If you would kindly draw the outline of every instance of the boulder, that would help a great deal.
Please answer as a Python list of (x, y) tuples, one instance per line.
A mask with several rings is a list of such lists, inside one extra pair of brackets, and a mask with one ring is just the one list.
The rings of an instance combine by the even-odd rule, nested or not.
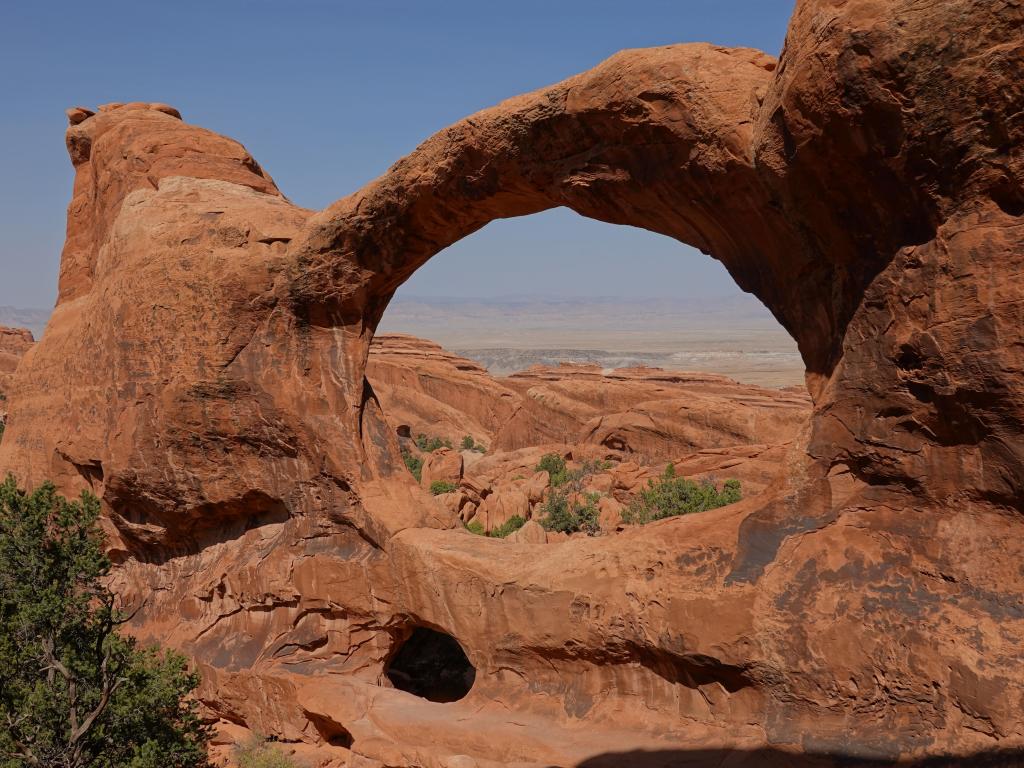
[(491, 531), (499, 527), (515, 516), (528, 519), (530, 515), (530, 503), (526, 495), (521, 491), (512, 488), (497, 491), (486, 498), (477, 510), (476, 519), (480, 521), (486, 531)]
[(463, 479), (463, 459), (461, 453), (455, 449), (441, 448), (425, 456), (421, 471), (421, 486), (428, 491), (434, 482), (441, 481), (457, 484)]
[(522, 490), (531, 505), (539, 503), (544, 498), (544, 494), (549, 484), (549, 473), (545, 471), (537, 471), (523, 484)]
[(598, 501), (599, 519), (599, 524), (602, 531), (606, 533), (613, 532), (619, 528), (622, 523), (622, 512), (625, 506), (610, 496), (604, 496)]
[(542, 544), (546, 543), (547, 533), (541, 525), (534, 520), (529, 520), (519, 529), (508, 536), (506, 540), (514, 543), (527, 544)]

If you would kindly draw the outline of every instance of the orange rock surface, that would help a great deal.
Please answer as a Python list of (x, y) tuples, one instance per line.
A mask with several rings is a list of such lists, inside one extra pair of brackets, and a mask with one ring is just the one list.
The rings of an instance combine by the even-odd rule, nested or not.
[[(313, 748), (321, 760), (353, 766), (865, 765), (948, 755), (952, 765), (1012, 764), (1024, 751), (1024, 521), (1023, 268), (1024, 216), (1024, 7), (1011, 0), (798, 0), (780, 61), (755, 51), (694, 44), (624, 52), (563, 83), (504, 102), (441, 131), (369, 185), (315, 214), (292, 205), (240, 144), (182, 122), (166, 105), (135, 103), (69, 113), (68, 146), (76, 171), (57, 309), (42, 341), (19, 366), (8, 393), (12, 420), (0, 449), (0, 466), (29, 484), (52, 477), (67, 494), (89, 487), (101, 497), (126, 597), (147, 598), (134, 631), (188, 651), (204, 672), (203, 702), (224, 722)], [(398, 439), (365, 375), (373, 331), (396, 288), (438, 251), (495, 219), (561, 206), (601, 220), (650, 228), (711, 253), (773, 312), (800, 345), (813, 405), (808, 426), (776, 463), (780, 474), (763, 492), (731, 506), (607, 535), (541, 545), (488, 539), (462, 532), (457, 512), (420, 490), (402, 464)], [(657, 401), (625, 422), (593, 423), (593, 441), (656, 446), (679, 424)], [(473, 680), (465, 698), (441, 704), (397, 687), (404, 677), (438, 675), (441, 666)], [(771, 429), (761, 407), (709, 414), (710, 434)], [(409, 648), (427, 665), (412, 673), (398, 663)], [(509, 387), (525, 399), (536, 380)], [(431, 631), (457, 638), (460, 654)]]
[(810, 401), (806, 393), (742, 385), (724, 376), (643, 368), (603, 371), (595, 366), (566, 364), (555, 367), (536, 366), (508, 377), (493, 378), (478, 364), (449, 352), (434, 343), (409, 336), (393, 334), (376, 338), (371, 348), (366, 374), (390, 422), (399, 430), (445, 438), (457, 445), (466, 434), (493, 450), (508, 451), (549, 443), (588, 444), (643, 457), (650, 461), (676, 459), (682, 450), (789, 441), (809, 416)]
[[(404, 451), (422, 457), (421, 487), (428, 490), (437, 479), (460, 485), (457, 491), (442, 495), (440, 501), (465, 523), (476, 522), (488, 532), (516, 517), (534, 521), (543, 518), (550, 476), (536, 467), (546, 452), (569, 458), (569, 469), (582, 469), (584, 462), (609, 462), (608, 470), (587, 475), (579, 492), (600, 494), (605, 530), (616, 530), (621, 510), (672, 461), (679, 476), (695, 479), (740, 479), (747, 497), (761, 492), (776, 479), (781, 463), (810, 416), (810, 401), (805, 392), (776, 390), (741, 384), (722, 376), (644, 368), (603, 371), (587, 365), (538, 366), (508, 377), (492, 377), (476, 363), (451, 353), (432, 342), (405, 335), (377, 336), (370, 349), (366, 375)], [(419, 435), (446, 440), (456, 446), (468, 434), (476, 444), (491, 445), (485, 450), (441, 448), (424, 455), (411, 438)]]
[(0, 424), (6, 420), (6, 393), (10, 386), (12, 377), (22, 358), (34, 344), (34, 339), (30, 331), (23, 329), (0, 326)]

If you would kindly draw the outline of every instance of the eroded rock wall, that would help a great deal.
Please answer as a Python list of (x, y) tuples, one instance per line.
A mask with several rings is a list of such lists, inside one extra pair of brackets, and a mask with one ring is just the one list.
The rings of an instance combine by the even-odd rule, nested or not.
[(11, 380), (22, 358), (31, 348), (35, 342), (31, 332), (25, 329), (0, 326), (0, 423), (5, 423), (7, 415), (7, 392), (11, 385)]
[(629, 367), (606, 372), (594, 365), (535, 366), (507, 377), (492, 377), (479, 364), (453, 354), (434, 343), (406, 335), (392, 334), (375, 338), (368, 358), (367, 377), (395, 431), (443, 438), (457, 446), (466, 434), (494, 451), (513, 451), (547, 443), (590, 444), (653, 461), (674, 459), (688, 450), (790, 441), (809, 416), (810, 402), (805, 392), (771, 389), (738, 383), (722, 375)]
[[(102, 496), (126, 594), (148, 599), (136, 631), (188, 650), (207, 673), (204, 699), (225, 722), (304, 743), (357, 765), (597, 765), (642, 759), (826, 764), (939, 755), (965, 756), (1024, 748), (1024, 583), (1021, 526), (1021, 256), (1024, 252), (1024, 69), (1020, 41), (1024, 7), (1014, 0), (798, 1), (781, 60), (753, 51), (690, 44), (621, 53), (581, 76), (479, 113), (437, 134), (370, 185), (316, 214), (292, 206), (239, 144), (186, 124), (163, 105), (135, 104), (72, 112), (68, 144), (77, 171), (57, 308), (42, 342), (17, 370), (9, 396), (13, 420), (0, 449), (0, 465), (27, 483), (53, 477), (68, 494), (87, 486)], [(695, 245), (722, 261), (743, 289), (756, 293), (796, 339), (807, 365), (814, 415), (771, 490), (737, 505), (608, 537), (539, 545), (484, 540), (459, 531), (454, 515), (431, 504), (403, 470), (397, 442), (364, 375), (372, 333), (394, 289), (437, 251), (498, 217), (527, 214), (559, 205), (605, 221), (645, 227)], [(431, 704), (387, 685), (385, 666), (415, 625), (441, 629), (457, 637), (477, 671), (470, 696), (453, 704)]]

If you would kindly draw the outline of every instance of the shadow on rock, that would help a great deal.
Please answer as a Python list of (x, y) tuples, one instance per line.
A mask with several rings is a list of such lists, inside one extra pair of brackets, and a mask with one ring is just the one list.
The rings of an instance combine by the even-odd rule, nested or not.
[(579, 763), (575, 768), (852, 768), (1024, 768), (1024, 750), (995, 750), (957, 756), (934, 757), (905, 761), (880, 760), (840, 755), (805, 754), (801, 755), (766, 748), (749, 751), (728, 749), (709, 749), (646, 751), (642, 750), (598, 755)]

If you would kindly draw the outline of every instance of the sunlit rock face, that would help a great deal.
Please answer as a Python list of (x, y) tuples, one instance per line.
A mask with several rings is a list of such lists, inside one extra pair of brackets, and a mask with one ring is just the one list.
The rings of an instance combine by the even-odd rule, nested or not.
[(435, 343), (404, 334), (376, 335), (370, 350), (366, 375), (396, 433), (427, 434), (458, 444), (467, 434), (492, 450), (508, 452), (550, 443), (590, 445), (614, 450), (628, 457), (665, 461), (678, 458), (679, 451), (789, 442), (807, 419), (811, 405), (804, 388), (771, 389), (742, 384), (719, 374), (641, 367), (604, 370), (595, 365), (565, 364), (554, 366), (535, 365), (507, 377), (492, 377), (481, 365), (450, 352)]
[(34, 343), (34, 339), (30, 331), (25, 329), (0, 326), (0, 424), (5, 424), (7, 415), (7, 392), (11, 385), (11, 380), (23, 356), (30, 350)]
[[(1024, 748), (1024, 527), (1020, 514), (1024, 493), (1024, 289), (1024, 121), (1023, 7), (1010, 1), (799, 0), (782, 57), (699, 44), (623, 52), (580, 76), (479, 113), (435, 135), (373, 183), (318, 213), (295, 208), (240, 144), (183, 122), (170, 106), (136, 103), (69, 112), (68, 148), (76, 170), (57, 309), (41, 343), (22, 361), (7, 393), (11, 422), (0, 449), (0, 466), (29, 484), (51, 477), (70, 495), (88, 487), (102, 497), (121, 590), (146, 602), (134, 629), (189, 652), (205, 672), (204, 700), (229, 729), (258, 729), (349, 765), (617, 765), (694, 760), (781, 765), (987, 753)], [(544, 545), (483, 539), (463, 532), (453, 511), (430, 501), (404, 470), (396, 437), (364, 375), (374, 328), (396, 287), (438, 251), (497, 217), (530, 214), (559, 204), (604, 221), (640, 226), (694, 245), (722, 261), (742, 288), (757, 295), (796, 339), (807, 366), (814, 411), (769, 490), (729, 507), (607, 536)], [(418, 627), (453, 637), (474, 671), (469, 693), (440, 704), (395, 687), (385, 671)]]

